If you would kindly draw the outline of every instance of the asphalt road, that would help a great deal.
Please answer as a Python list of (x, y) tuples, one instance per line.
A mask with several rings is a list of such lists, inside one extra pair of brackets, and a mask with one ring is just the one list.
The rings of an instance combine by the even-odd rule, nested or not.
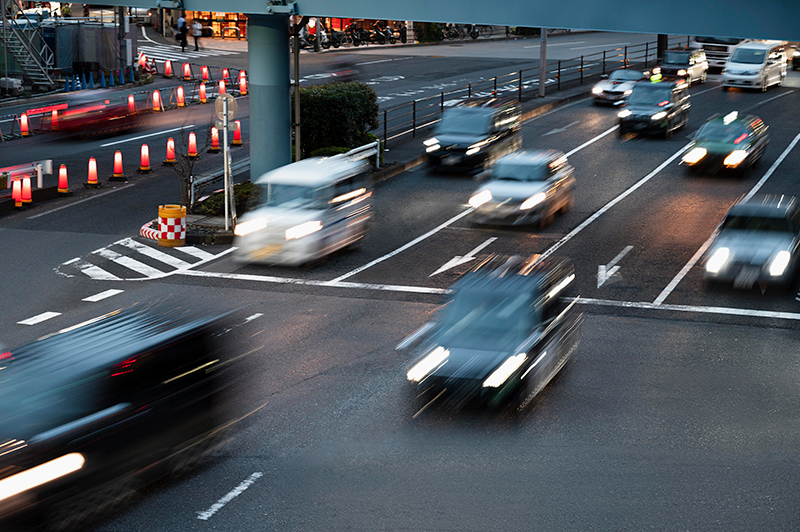
[[(527, 122), (522, 129), (525, 149), (558, 148), (567, 152), (578, 182), (575, 207), (543, 230), (503, 230), (474, 227), (466, 202), (479, 182), (464, 176), (431, 176), (422, 165), (380, 184), (374, 197), (375, 225), (369, 239), (356, 251), (339, 253), (318, 265), (298, 269), (239, 266), (230, 260), (226, 246), (202, 248), (214, 257), (195, 257), (169, 249), (170, 265), (126, 244), (169, 187), (164, 176), (132, 180), (129, 188), (62, 210), (36, 209), (0, 219), (4, 311), (0, 317), (0, 342), (12, 346), (136, 302), (164, 299), (193, 308), (237, 308), (250, 319), (231, 333), (231, 351), (247, 355), (252, 370), (241, 383), (241, 410), (249, 413), (232, 443), (191, 474), (152, 485), (94, 530), (531, 530), (793, 530), (800, 527), (798, 514), (800, 395), (796, 349), (798, 334), (797, 290), (740, 290), (706, 286), (692, 260), (732, 202), (750, 190), (800, 196), (796, 175), (800, 77), (790, 72), (786, 86), (765, 92), (721, 91), (715, 81), (692, 87), (689, 127), (668, 140), (616, 135), (616, 111), (581, 100)], [(585, 318), (580, 346), (571, 362), (521, 419), (502, 412), (465, 411), (456, 414), (431, 408), (416, 418), (403, 379), (408, 359), (393, 346), (430, 318), (446, 289), (470, 263), (432, 275), (455, 256), (463, 256), (493, 237), (483, 252), (531, 254), (551, 251), (574, 259)], [(711, 115), (734, 110), (758, 114), (770, 128), (771, 143), (763, 160), (747, 178), (687, 177), (676, 161), (692, 133)], [(598, 286), (598, 270), (630, 245), (616, 276)], [(108, 249), (159, 270), (149, 277), (109, 258)], [(92, 280), (85, 264), (100, 268), (118, 280)], [(123, 291), (94, 302), (84, 299), (111, 289)], [(28, 325), (18, 323), (48, 312), (60, 314)], [(413, 247), (397, 250), (426, 233)]]

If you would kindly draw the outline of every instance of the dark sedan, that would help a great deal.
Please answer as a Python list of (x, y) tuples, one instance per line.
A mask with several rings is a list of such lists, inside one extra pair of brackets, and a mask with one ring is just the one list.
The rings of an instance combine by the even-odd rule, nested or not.
[(769, 142), (768, 128), (759, 117), (750, 115), (741, 117), (736, 111), (725, 115), (714, 115), (694, 135), (692, 144), (680, 163), (685, 166), (688, 173), (704, 172), (713, 173), (723, 170), (733, 171), (743, 175), (760, 160)]
[(679, 80), (662, 80), (660, 75), (656, 75), (652, 81), (637, 82), (628, 98), (626, 107), (618, 113), (619, 123), (619, 136), (629, 133), (637, 133), (659, 135), (669, 139), (676, 130), (685, 128), (688, 121), (688, 116), (690, 105), (686, 82)]

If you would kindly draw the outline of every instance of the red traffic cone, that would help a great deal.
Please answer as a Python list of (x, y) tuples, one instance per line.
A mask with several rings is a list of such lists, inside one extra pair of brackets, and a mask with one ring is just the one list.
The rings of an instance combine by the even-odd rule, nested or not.
[(188, 151), (187, 156), (191, 159), (198, 159), (197, 144), (196, 135), (194, 132), (190, 132), (189, 136), (188, 147)]
[(140, 173), (149, 173), (151, 172), (149, 152), (149, 148), (147, 144), (142, 144), (141, 148), (140, 167), (138, 171)]
[(31, 204), (32, 202), (31, 179), (30, 175), (26, 174), (22, 177), (21, 200), (23, 204)]
[(175, 166), (176, 162), (175, 153), (175, 148), (174, 139), (170, 137), (167, 141), (166, 150), (166, 160), (162, 163), (166, 166)]
[(160, 92), (158, 90), (154, 90), (152, 96), (153, 112), (160, 112), (164, 111), (163, 104), (160, 96)]
[(15, 208), (19, 209), (22, 208), (22, 185), (21, 181), (18, 177), (14, 177), (12, 184), (12, 198), (15, 204)]
[(212, 126), (211, 131), (211, 147), (206, 151), (209, 153), (218, 153), (222, 150), (220, 150), (219, 136), (219, 132), (217, 128)]
[(236, 127), (234, 133), (233, 140), (231, 144), (233, 146), (242, 146), (241, 125), (240, 120), (235, 121)]
[(59, 173), (57, 191), (59, 196), (68, 196), (73, 194), (69, 190), (68, 186), (68, 182), (67, 169), (66, 165), (62, 164), (59, 169)]
[(88, 166), (88, 175), (87, 182), (83, 185), (87, 188), (98, 188), (102, 185), (98, 182), (97, 171), (97, 166), (96, 159), (92, 157), (89, 159)]
[(26, 137), (30, 135), (29, 128), (28, 117), (26, 113), (23, 113), (20, 117), (20, 129), (22, 137)]
[(121, 151), (116, 151), (114, 157), (113, 171), (112, 176), (110, 179), (112, 181), (125, 181), (123, 173), (123, 164), (122, 155)]
[(199, 88), (199, 93), (200, 103), (204, 104), (207, 103), (207, 99), (206, 86), (205, 84), (201, 82)]
[(182, 71), (184, 80), (188, 81), (192, 79), (191, 67), (188, 63), (184, 63), (182, 67)]
[(173, 73), (172, 64), (170, 60), (166, 60), (165, 62), (164, 71), (164, 76), (165, 78), (169, 78), (173, 77)]
[(185, 107), (185, 96), (183, 86), (179, 86), (176, 91), (177, 105), (180, 109), (181, 108)]

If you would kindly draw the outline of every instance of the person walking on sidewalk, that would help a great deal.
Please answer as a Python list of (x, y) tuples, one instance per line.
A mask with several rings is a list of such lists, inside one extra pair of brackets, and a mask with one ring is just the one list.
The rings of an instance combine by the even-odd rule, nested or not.
[(203, 27), (200, 21), (196, 17), (192, 24), (192, 33), (194, 40), (195, 47), (195, 51), (199, 51), (199, 41), (202, 35), (202, 31)]
[(187, 45), (187, 40), (188, 28), (187, 23), (185, 17), (185, 12), (182, 12), (179, 18), (177, 23), (179, 40), (181, 45), (182, 52), (184, 52)]

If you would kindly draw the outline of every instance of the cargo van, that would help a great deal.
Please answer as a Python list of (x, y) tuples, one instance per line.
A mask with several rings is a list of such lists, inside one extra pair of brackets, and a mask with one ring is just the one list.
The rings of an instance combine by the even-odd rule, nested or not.
[(781, 86), (786, 75), (787, 65), (784, 43), (779, 41), (748, 41), (737, 46), (730, 55), (722, 71), (722, 90), (726, 90), (730, 87), (752, 88), (764, 91), (772, 85)]

